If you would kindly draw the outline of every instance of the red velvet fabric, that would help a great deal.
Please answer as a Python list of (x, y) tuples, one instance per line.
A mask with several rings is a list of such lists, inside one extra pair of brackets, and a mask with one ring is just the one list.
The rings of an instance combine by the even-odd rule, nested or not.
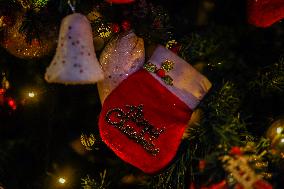
[(248, 22), (256, 26), (261, 27), (267, 27), (280, 20), (284, 18), (284, 0), (248, 0)]
[[(115, 154), (125, 161), (140, 169), (146, 173), (155, 173), (167, 166), (174, 157), (180, 144), (184, 131), (193, 111), (177, 97), (158, 82), (151, 74), (144, 70), (140, 70), (130, 76), (125, 80), (108, 96), (103, 105), (99, 120), (99, 128), (102, 139)], [(153, 155), (145, 150), (142, 145), (138, 143), (133, 139), (128, 138), (123, 132), (106, 121), (106, 116), (109, 111), (115, 108), (120, 108), (126, 111), (125, 105), (133, 105), (137, 106), (142, 104), (143, 106), (144, 119), (156, 128), (165, 128), (163, 133), (161, 133), (157, 139), (153, 140), (153, 142), (160, 151), (157, 155)], [(134, 128), (138, 134), (141, 130), (141, 128), (134, 123), (127, 122), (127, 124)], [(146, 134), (144, 138), (148, 138)]]

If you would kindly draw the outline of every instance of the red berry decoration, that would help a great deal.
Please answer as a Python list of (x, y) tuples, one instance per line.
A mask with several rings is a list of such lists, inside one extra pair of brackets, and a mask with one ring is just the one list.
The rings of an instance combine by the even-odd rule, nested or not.
[(132, 3), (136, 0), (107, 0), (105, 1), (109, 3), (120, 4), (125, 4)]
[(130, 22), (128, 20), (124, 20), (122, 23), (122, 27), (124, 31), (126, 31), (130, 30), (131, 26)]
[(158, 69), (160, 70), (156, 70), (158, 71), (156, 72), (158, 76), (162, 78), (165, 77), (166, 73), (165, 70), (161, 69)]
[(239, 148), (241, 147), (235, 146), (231, 148), (230, 154), (233, 155), (242, 155), (243, 154), (241, 149)]
[(268, 27), (274, 23), (284, 18), (284, 1), (282, 0), (248, 0), (248, 9), (247, 7), (248, 15), (248, 21), (249, 23), (259, 27)]
[(112, 26), (112, 30), (114, 33), (118, 33), (120, 31), (120, 27), (117, 23), (113, 23)]

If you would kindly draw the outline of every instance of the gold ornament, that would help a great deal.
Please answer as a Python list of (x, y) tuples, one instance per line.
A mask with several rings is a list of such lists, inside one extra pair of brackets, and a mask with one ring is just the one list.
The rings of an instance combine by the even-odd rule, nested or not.
[(56, 27), (47, 29), (50, 31), (46, 36), (42, 35), (40, 36), (40, 40), (36, 39), (33, 39), (31, 43), (27, 42), (25, 34), (19, 32), (19, 28), (20, 28), (23, 20), (23, 16), (21, 15), (15, 20), (17, 20), (14, 26), (7, 28), (7, 34), (5, 38), (4, 42), (2, 45), (8, 52), (15, 56), (19, 58), (25, 59), (29, 59), (40, 58), (47, 55), (55, 48), (57, 36)]
[(166, 45), (166, 48), (169, 49), (170, 49), (176, 46), (177, 45), (178, 45), (177, 41), (174, 39), (170, 40), (169, 40)]
[(95, 8), (94, 10), (90, 12), (87, 16), (88, 19), (91, 23), (102, 17), (101, 13), (99, 13)]
[(93, 145), (94, 145), (96, 140), (94, 135), (92, 134), (89, 135), (89, 136), (86, 134), (81, 134), (81, 143), (84, 147), (85, 145), (86, 150), (92, 150)]
[(271, 144), (271, 149), (277, 152), (284, 153), (284, 119), (282, 118), (272, 123), (272, 124), (267, 131), (266, 135), (269, 140), (270, 138)]
[(280, 135), (284, 134), (284, 119), (278, 119), (280, 120), (276, 120), (275, 123), (274, 121), (267, 131), (266, 135), (267, 137), (267, 138), (272, 140), (279, 135)]

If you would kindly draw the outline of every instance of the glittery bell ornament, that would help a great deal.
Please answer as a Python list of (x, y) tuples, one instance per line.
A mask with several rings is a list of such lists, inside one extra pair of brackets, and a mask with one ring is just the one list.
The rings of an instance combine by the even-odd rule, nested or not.
[(100, 59), (100, 63), (104, 71), (106, 78), (98, 83), (98, 89), (101, 101), (103, 103), (106, 97), (125, 79), (130, 75), (143, 67), (145, 56), (144, 43), (143, 39), (138, 37), (131, 30), (130, 32), (126, 32), (119, 35), (109, 42), (101, 54)]
[(268, 27), (275, 23), (276, 22), (284, 18), (284, 1), (282, 0), (248, 0), (248, 9), (247, 7), (248, 14), (247, 12), (248, 18), (248, 22), (258, 27)]
[(30, 42), (29, 43), (26, 39), (26, 35), (23, 33), (19, 32), (19, 30), (22, 24), (23, 19), (23, 15), (22, 14), (17, 17), (16, 22), (13, 26), (9, 27), (7, 27), (6, 34), (4, 41), (2, 45), (9, 53), (19, 58), (26, 59), (31, 59), (40, 58), (45, 56), (51, 53), (52, 50), (55, 49), (56, 43), (56, 34), (57, 29), (55, 26), (48, 29), (48, 31), (44, 31), (44, 33), (40, 35), (40, 40), (36, 39), (34, 39)]
[(96, 57), (95, 50), (93, 45), (93, 41), (92, 32), (91, 26), (88, 20), (84, 15), (78, 13), (74, 13), (64, 18), (61, 24), (60, 32), (59, 37), (56, 53), (50, 65), (47, 69), (45, 76), (46, 81), (50, 83), (75, 84), (91, 84), (103, 79), (104, 75), (100, 65)]
[[(151, 174), (156, 173), (164, 168), (172, 161), (176, 154), (182, 140), (183, 134), (191, 118), (191, 114), (209, 90), (211, 85), (207, 78), (197, 71), (187, 62), (171, 51), (162, 46), (158, 46), (155, 50), (150, 59), (145, 63), (143, 67), (131, 74), (126, 78), (114, 89), (111, 92), (104, 101), (99, 119), (99, 130), (102, 139), (111, 150), (123, 160), (147, 173)], [(127, 61), (121, 61), (122, 64)]]

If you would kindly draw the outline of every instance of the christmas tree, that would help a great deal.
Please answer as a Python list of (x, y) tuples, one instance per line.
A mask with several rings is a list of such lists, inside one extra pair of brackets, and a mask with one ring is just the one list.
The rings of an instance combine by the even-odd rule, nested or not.
[(0, 68), (0, 189), (80, 189), (136, 188), (219, 189), (258, 189), (283, 188), (284, 158), (284, 25), (281, 21), (284, 17), (284, 2), (280, 0), (178, 0), (174, 1), (128, 0), (0, 0), (1, 61)]

